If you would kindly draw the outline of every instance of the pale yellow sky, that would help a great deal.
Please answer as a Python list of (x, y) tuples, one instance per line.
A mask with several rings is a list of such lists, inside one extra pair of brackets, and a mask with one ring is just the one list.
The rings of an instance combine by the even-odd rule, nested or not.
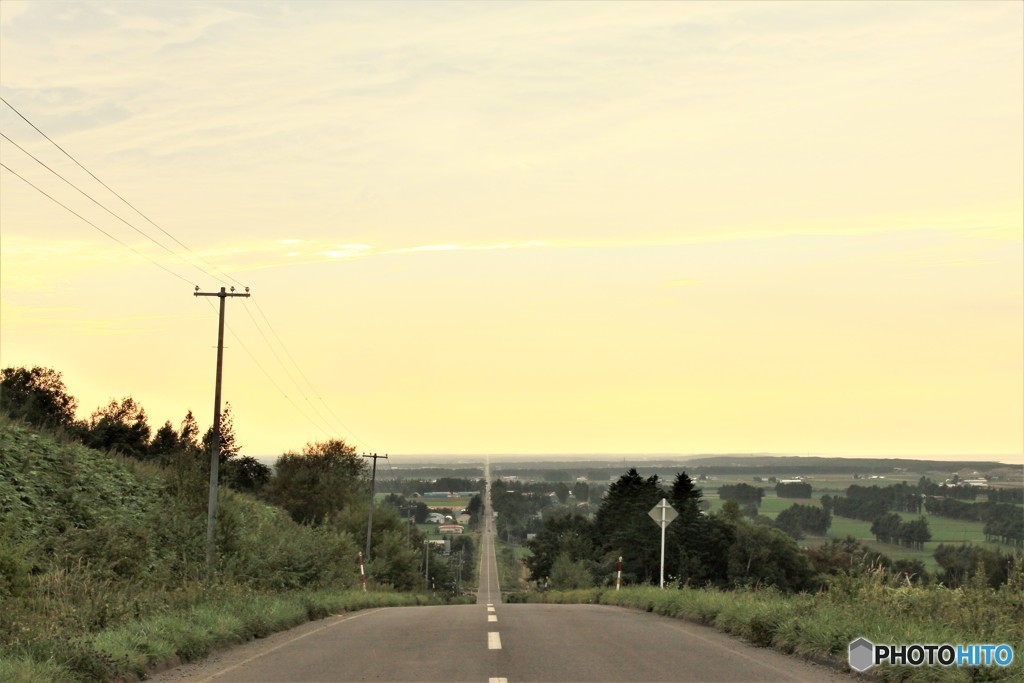
[(224, 395), (233, 405), (239, 439), (248, 453), (271, 455), (337, 435), (364, 449), (395, 454), (776, 452), (846, 455), (965, 455), (1024, 462), (1024, 4), (1018, 2), (676, 3), (4, 2), (0, 2), (0, 95), (190, 252), (126, 207), (1, 103), (0, 131), (165, 248), (161, 249), (65, 184), (12, 143), (0, 138), (2, 163), (138, 252), (120, 246), (4, 169), (0, 178), (0, 365), (42, 365), (60, 369), (84, 416), (110, 398), (131, 394), (146, 407), (153, 428), (192, 409), (205, 428), (212, 414), (216, 312), (191, 289), (220, 287), (211, 264), (252, 289), (254, 299), (229, 301)]

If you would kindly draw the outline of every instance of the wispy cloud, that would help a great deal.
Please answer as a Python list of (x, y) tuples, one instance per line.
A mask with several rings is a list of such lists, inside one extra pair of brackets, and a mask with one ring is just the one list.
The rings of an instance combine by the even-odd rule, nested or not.
[(462, 252), (478, 252), (545, 248), (557, 246), (545, 241), (531, 241), (515, 243), (475, 244), (430, 244), (393, 248), (381, 248), (366, 244), (340, 244), (311, 239), (291, 239), (257, 240), (241, 243), (233, 243), (211, 247), (203, 252), (202, 256), (221, 266), (227, 272), (249, 271), (318, 263), (342, 262), (347, 260), (396, 255)]

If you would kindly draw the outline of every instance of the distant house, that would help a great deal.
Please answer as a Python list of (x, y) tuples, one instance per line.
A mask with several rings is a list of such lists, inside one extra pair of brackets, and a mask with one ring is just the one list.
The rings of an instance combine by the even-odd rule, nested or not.
[(444, 515), (440, 513), (432, 512), (427, 515), (426, 519), (426, 523), (431, 524), (444, 524), (446, 520)]
[(438, 527), (437, 531), (442, 534), (462, 534), (464, 530), (462, 526), (457, 524), (443, 524)]
[(426, 492), (421, 495), (425, 498), (448, 498), (452, 497), (451, 492), (443, 491), (439, 491), (435, 492)]

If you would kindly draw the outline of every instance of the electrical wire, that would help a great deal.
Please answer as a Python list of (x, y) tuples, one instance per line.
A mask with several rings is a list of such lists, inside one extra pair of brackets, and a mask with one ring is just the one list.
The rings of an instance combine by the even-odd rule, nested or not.
[[(275, 388), (315, 427), (329, 436), (334, 432), (345, 431), (366, 448), (366, 444), (341, 421), (308, 379), (258, 303), (254, 301), (257, 311), (274, 337), (310, 390), (342, 429), (338, 430), (318, 410), (277, 352), (259, 323), (246, 306), (246, 311), (260, 335), (286, 374), (323, 424), (318, 424), (290, 397), (234, 331), (228, 326), (229, 331)], [(216, 267), (154, 221), (93, 173), (5, 99), (0, 97), (1, 101), (38, 133), (107, 190), (136, 213), (198, 260), (206, 264), (214, 271), (239, 285), (244, 286), (240, 281)], [(143, 237), (204, 275), (225, 284), (225, 280), (172, 250), (101, 203), (23, 147), (4, 133), (0, 132), (2, 137), (99, 207)], [(4, 168), (57, 204), (112, 240), (165, 271), (185, 282), (193, 284), (181, 275), (145, 255), (100, 227), (58, 200), (6, 165), (0, 164)]]
[(336, 425), (340, 425), (341, 429), (335, 431), (344, 431), (369, 451), (373, 451), (367, 442), (358, 437), (345, 423), (341, 421), (332, 409), (330, 404), (319, 393), (306, 376), (281, 337), (271, 324), (269, 319), (260, 307), (259, 302), (253, 299), (253, 303), (271, 333), (291, 360), (293, 365), (314, 395), (324, 406), (324, 407), (334, 420)]
[(6, 164), (0, 163), (1, 167), (19, 178), (27, 184), (51, 200), (95, 229), (114, 241), (146, 260), (160, 268), (166, 272), (190, 285), (194, 284), (181, 275), (171, 270), (162, 264), (150, 258), (101, 228), (55, 198), (9, 167)]
[[(280, 386), (273, 378), (250, 350), (238, 334), (236, 334), (230, 325), (225, 322), (225, 326), (229, 332), (264, 375), (271, 383), (292, 405), (297, 411), (315, 427), (329, 436), (331, 436), (330, 431), (324, 429), (323, 426), (319, 425), (309, 417)], [(216, 309), (211, 301), (207, 300), (206, 302), (217, 315)]]
[(303, 396), (310, 407), (316, 415), (328, 428), (327, 432), (336, 431), (324, 417), (320, 413), (305, 394), (301, 387), (295, 379), (294, 376), (288, 369), (262, 329), (243, 300), (243, 307), (258, 332), (286, 374), (298, 390)]
[(12, 144), (28, 156), (99, 207), (146, 239), (189, 266), (197, 269), (206, 276), (215, 279), (224, 284), (228, 283), (206, 271), (195, 264), (190, 262), (179, 254), (173, 251), (163, 244), (154, 239), (143, 231), (117, 214), (84, 191), (5, 134), (0, 131), (0, 136)]
[[(241, 286), (246, 286), (230, 275), (221, 271), (208, 261), (196, 253), (183, 243), (152, 220), (122, 196), (110, 187), (83, 165), (73, 156), (51, 138), (4, 98), (0, 95), (0, 100), (30, 126), (52, 144), (66, 156), (105, 188), (148, 222), (191, 254), (225, 276), (230, 280)], [(208, 275), (219, 281), (224, 282), (219, 277)]]

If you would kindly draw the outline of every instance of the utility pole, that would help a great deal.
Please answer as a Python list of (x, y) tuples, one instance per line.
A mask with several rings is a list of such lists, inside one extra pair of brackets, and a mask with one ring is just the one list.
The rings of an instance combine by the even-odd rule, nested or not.
[(211, 579), (214, 560), (214, 546), (218, 489), (219, 462), (221, 442), (220, 438), (221, 400), (223, 357), (223, 346), (225, 322), (225, 302), (228, 297), (250, 297), (249, 289), (247, 286), (244, 293), (236, 293), (234, 286), (229, 293), (222, 286), (218, 292), (200, 292), (196, 285), (194, 296), (216, 296), (220, 298), (219, 311), (218, 338), (216, 372), (214, 416), (212, 430), (212, 438), (209, 493), (206, 560), (207, 570), (207, 580)]
[(368, 522), (366, 542), (366, 550), (364, 556), (366, 561), (370, 561), (371, 539), (372, 525), (374, 505), (375, 489), (375, 476), (377, 461), (378, 458), (388, 459), (388, 455), (381, 456), (376, 454), (368, 455), (364, 454), (363, 457), (373, 459), (369, 505)]

